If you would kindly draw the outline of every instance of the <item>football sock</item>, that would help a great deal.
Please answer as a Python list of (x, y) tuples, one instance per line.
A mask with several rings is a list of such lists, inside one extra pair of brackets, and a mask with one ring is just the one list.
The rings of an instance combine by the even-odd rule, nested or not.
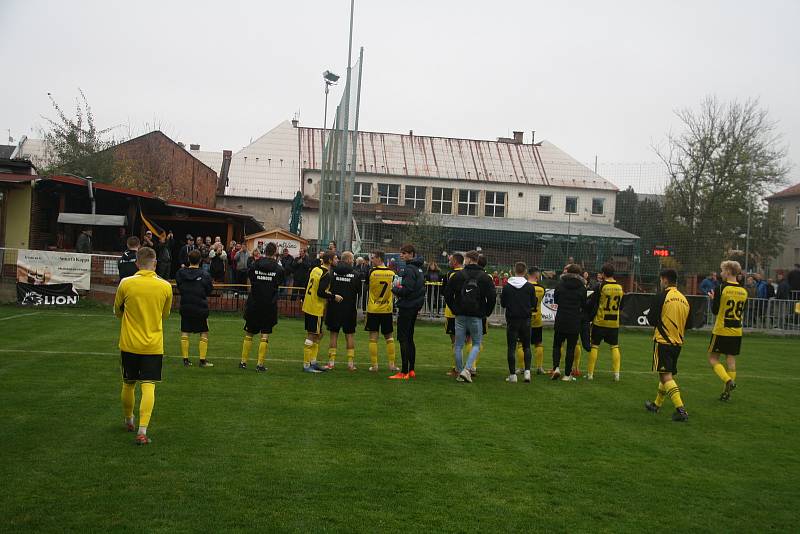
[(368, 344), (370, 360), (371, 364), (373, 367), (378, 365), (378, 347), (377, 340), (370, 340)]
[(666, 395), (666, 391), (664, 383), (659, 382), (657, 394), (654, 403), (656, 406), (661, 407), (664, 401)]
[(735, 370), (734, 371), (730, 371), (729, 369), (728, 374), (730, 376), (731, 380), (736, 380), (736, 374), (737, 374)]
[(149, 425), (149, 421), (151, 417), (154, 405), (154, 398), (155, 384), (152, 382), (141, 382), (141, 396), (139, 410), (139, 416), (140, 420), (139, 427), (139, 433), (145, 433), (141, 430)]
[(261, 339), (259, 344), (258, 351), (258, 365), (263, 366), (268, 350), (269, 345), (267, 340)]
[(543, 368), (544, 350), (542, 344), (535, 347), (535, 368)]
[(669, 397), (676, 409), (684, 406), (680, 393), (678, 386), (674, 380), (669, 380), (664, 386), (666, 390), (666, 395)]
[(128, 420), (133, 419), (133, 414), (135, 399), (135, 383), (127, 383), (123, 382), (121, 393), (121, 401), (122, 401), (124, 417)]
[(181, 335), (180, 343), (181, 353), (183, 359), (187, 359), (189, 355), (189, 335)]
[(393, 338), (391, 338), (386, 340), (387, 352), (388, 361), (390, 366), (396, 366), (396, 360), (395, 343)]
[(517, 342), (516, 349), (516, 369), (522, 369), (524, 364), (523, 362), (524, 358), (524, 355), (521, 342)]
[(206, 359), (208, 348), (208, 339), (201, 337), (199, 341), (199, 358), (202, 362)]
[(313, 343), (311, 350), (311, 360), (312, 362), (316, 362), (318, 357), (319, 351), (319, 343), (318, 341)]
[(304, 342), (303, 355), (303, 362), (305, 367), (309, 366), (311, 359), (312, 352), (313, 346), (313, 342), (307, 338)]
[(243, 342), (241, 358), (241, 361), (246, 363), (248, 359), (252, 344), (252, 336), (247, 334), (244, 338)]
[(589, 375), (593, 375), (594, 373), (599, 353), (599, 347), (593, 345), (590, 352), (588, 362), (588, 366), (587, 371)]
[(730, 375), (726, 371), (724, 367), (721, 363), (718, 363), (713, 366), (714, 371), (721, 380), (725, 383), (732, 379)]
[(354, 360), (355, 349), (347, 349), (347, 353), (346, 351), (348, 362), (353, 362)]
[(337, 348), (333, 347), (334, 348), (329, 348), (328, 355), (329, 362), (330, 361), (335, 361), (337, 353)]
[(573, 367), (574, 370), (579, 370), (580, 368), (580, 364), (582, 355), (582, 351), (580, 345), (576, 345), (574, 352), (574, 356)]
[(612, 346), (611, 348), (612, 368), (612, 372), (616, 373), (620, 373), (621, 363), (621, 354), (619, 346)]

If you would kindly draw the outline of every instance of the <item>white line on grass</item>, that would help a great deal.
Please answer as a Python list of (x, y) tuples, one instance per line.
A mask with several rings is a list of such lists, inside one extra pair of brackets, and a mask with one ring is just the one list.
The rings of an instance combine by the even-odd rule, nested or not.
[(32, 312), (30, 313), (20, 314), (6, 317), (0, 318), (0, 321), (2, 321), (14, 319), (29, 316), (37, 315), (41, 313), (42, 312)]
[[(0, 349), (0, 353), (7, 353), (11, 352), (50, 355), (77, 355), (100, 356), (118, 356), (119, 352), (60, 351), (17, 349)], [(770, 376), (744, 374), (747, 379), (767, 380), (774, 381), (800, 381), (800, 377), (788, 376)], [(267, 362), (294, 363), (298, 364), (303, 361), (299, 359), (271, 358), (267, 357)], [(651, 375), (656, 373), (649, 371), (623, 371), (622, 375), (628, 374), (637, 375)], [(209, 357), (209, 360), (234, 360), (239, 361), (240, 357), (221, 356)], [(416, 364), (416, 367), (443, 369), (445, 366), (434, 364)], [(500, 370), (506, 370), (506, 366), (490, 366), (482, 365), (479, 369)], [(700, 377), (708, 373), (681, 373), (680, 376)], [(611, 371), (596, 371), (595, 375), (606, 374), (610, 375)], [(181, 359), (178, 355), (172, 356), (167, 354), (167, 358)], [(343, 370), (346, 365), (340, 364)]]

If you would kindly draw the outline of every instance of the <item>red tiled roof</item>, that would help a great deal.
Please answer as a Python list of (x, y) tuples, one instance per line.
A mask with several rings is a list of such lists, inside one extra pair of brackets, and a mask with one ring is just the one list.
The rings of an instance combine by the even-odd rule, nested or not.
[(781, 198), (786, 198), (791, 197), (800, 196), (800, 182), (783, 190), (778, 192), (767, 198), (767, 200)]

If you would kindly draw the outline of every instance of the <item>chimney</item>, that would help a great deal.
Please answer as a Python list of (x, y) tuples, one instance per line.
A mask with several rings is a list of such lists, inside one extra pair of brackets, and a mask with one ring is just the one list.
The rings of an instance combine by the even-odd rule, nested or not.
[(299, 120), (297, 118), (293, 118), (291, 122), (293, 127), (296, 128), (297, 128), (299, 124)]
[(224, 195), (225, 189), (229, 182), (229, 171), (231, 163), (232, 155), (232, 150), (223, 150), (223, 160), (218, 179), (217, 190), (217, 195)]
[(199, 151), (200, 149), (200, 145), (198, 144), (190, 144), (190, 150), (193, 151)]
[(413, 130), (409, 130), (409, 136), (413, 136), (414, 135)]
[(523, 132), (521, 131), (514, 131), (513, 134), (513, 139), (515, 144), (522, 144), (523, 142)]

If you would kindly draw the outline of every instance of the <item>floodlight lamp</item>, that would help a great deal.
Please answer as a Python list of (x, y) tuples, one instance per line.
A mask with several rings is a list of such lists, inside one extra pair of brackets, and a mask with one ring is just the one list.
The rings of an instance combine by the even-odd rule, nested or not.
[(334, 84), (339, 81), (340, 76), (333, 73), (328, 70), (327, 70), (323, 72), (323, 77), (326, 83), (326, 84), (330, 85)]

